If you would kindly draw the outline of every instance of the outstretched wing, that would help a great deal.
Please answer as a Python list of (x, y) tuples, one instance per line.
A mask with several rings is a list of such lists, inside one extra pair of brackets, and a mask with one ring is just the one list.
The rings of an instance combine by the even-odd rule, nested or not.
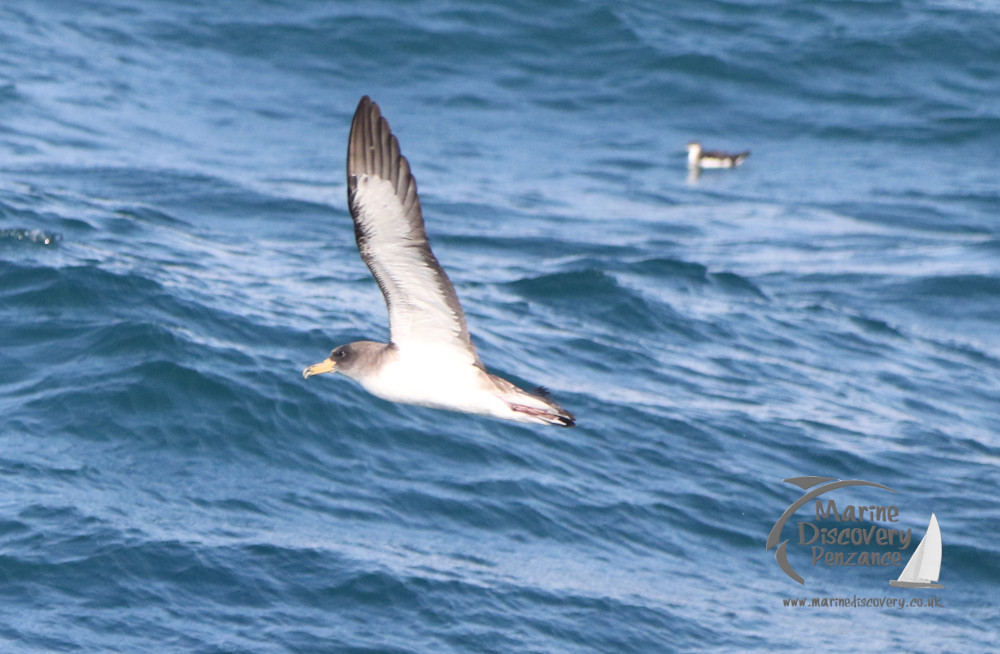
[(366, 96), (361, 99), (353, 119), (347, 153), (347, 176), (348, 202), (354, 223), (356, 240), (361, 256), (380, 287), (388, 308), (391, 340), (400, 349), (425, 345), (450, 347), (468, 357), (470, 362), (481, 365), (470, 338), (464, 314), (452, 284), (430, 249), (426, 233), (416, 184), (406, 158), (401, 155), (398, 142), (376, 103)]

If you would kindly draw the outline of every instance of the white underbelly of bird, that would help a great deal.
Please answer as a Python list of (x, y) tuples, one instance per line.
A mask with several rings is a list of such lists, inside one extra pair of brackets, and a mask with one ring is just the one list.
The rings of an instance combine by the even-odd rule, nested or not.
[(511, 402), (540, 409), (546, 406), (540, 402), (532, 402), (533, 397), (529, 395), (505, 399), (503, 393), (481, 369), (469, 361), (451, 357), (430, 350), (420, 356), (408, 355), (401, 352), (399, 357), (383, 366), (377, 375), (358, 380), (366, 391), (383, 399), (394, 402), (530, 422), (539, 422), (537, 418), (511, 409)]

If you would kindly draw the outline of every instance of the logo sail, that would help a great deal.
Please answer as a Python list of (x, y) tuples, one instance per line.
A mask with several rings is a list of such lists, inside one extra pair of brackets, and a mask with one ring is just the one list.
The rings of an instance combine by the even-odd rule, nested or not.
[(939, 577), (942, 552), (942, 545), (940, 529), (935, 514), (932, 513), (926, 533), (897, 580), (890, 580), (890, 586), (909, 588), (943, 588), (943, 585), (935, 583)]

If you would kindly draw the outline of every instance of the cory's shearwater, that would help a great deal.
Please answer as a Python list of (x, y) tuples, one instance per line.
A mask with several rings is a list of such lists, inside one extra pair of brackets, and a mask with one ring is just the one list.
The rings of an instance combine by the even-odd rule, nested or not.
[(390, 401), (490, 416), (509, 420), (571, 427), (576, 423), (573, 415), (548, 398), (546, 391), (527, 392), (506, 380), (487, 372), (471, 341), (463, 310), (450, 280), (429, 247), (415, 181), (406, 158), (401, 155), (399, 145), (377, 104), (366, 96), (361, 99), (352, 122), (347, 155), (347, 181), (348, 201), (359, 251), (381, 290), (389, 312), (390, 343), (360, 341), (336, 347), (328, 358), (303, 370), (304, 377), (336, 371), (359, 382), (368, 392)]

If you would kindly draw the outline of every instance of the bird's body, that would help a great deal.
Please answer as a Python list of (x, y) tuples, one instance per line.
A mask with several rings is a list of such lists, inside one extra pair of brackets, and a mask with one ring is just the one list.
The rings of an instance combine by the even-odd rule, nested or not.
[(387, 350), (391, 353), (377, 375), (359, 378), (359, 383), (369, 392), (384, 399), (395, 402), (491, 416), (499, 418), (537, 422), (525, 409), (536, 409), (545, 412), (552, 409), (552, 403), (543, 398), (530, 394), (489, 373), (482, 368), (456, 359), (451, 351), (428, 348), (421, 351)]
[(528, 392), (486, 371), (471, 341), (463, 311), (453, 287), (430, 248), (426, 234), (417, 189), (406, 158), (400, 154), (398, 142), (376, 104), (366, 96), (360, 102), (352, 123), (347, 156), (348, 197), (359, 251), (381, 289), (389, 311), (390, 343), (360, 341), (335, 348), (329, 358), (305, 369), (304, 376), (338, 371), (358, 381), (369, 393), (390, 401), (491, 416), (521, 422), (574, 426), (574, 416), (543, 395)]
[(687, 144), (688, 160), (688, 167), (693, 170), (707, 168), (711, 169), (728, 168), (733, 168), (742, 164), (749, 155), (749, 151), (732, 154), (718, 151), (704, 151), (700, 143), (693, 141)]

